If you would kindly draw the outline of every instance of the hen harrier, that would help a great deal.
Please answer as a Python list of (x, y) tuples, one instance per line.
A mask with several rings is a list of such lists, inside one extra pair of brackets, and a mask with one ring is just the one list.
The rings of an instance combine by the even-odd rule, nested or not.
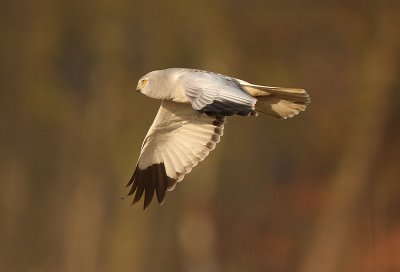
[(155, 192), (160, 205), (164, 200), (166, 192), (173, 190), (177, 182), (181, 181), (196, 165), (204, 159), (220, 140), (222, 135), (226, 116), (230, 116), (235, 114), (243, 116), (257, 116), (258, 112), (264, 113), (274, 117), (285, 119), (292, 117), (305, 109), (310, 100), (309, 96), (304, 89), (273, 87), (252, 84), (242, 80), (215, 73), (200, 70), (179, 68), (172, 68), (164, 70), (152, 71), (141, 78), (138, 83), (137, 90), (149, 97), (162, 100), (159, 110), (143, 142), (139, 159), (135, 171), (127, 186), (131, 186), (128, 196), (135, 193), (133, 203), (139, 202), (144, 192), (144, 209), (151, 203)]

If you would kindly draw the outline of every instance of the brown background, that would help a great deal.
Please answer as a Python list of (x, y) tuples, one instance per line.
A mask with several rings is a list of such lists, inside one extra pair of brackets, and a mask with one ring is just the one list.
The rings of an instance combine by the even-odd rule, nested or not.
[[(245, 0), (159, 1), (22, 0), (2, 2), (0, 10), (0, 122), (1, 126), (0, 179), (0, 271), (294, 271), (307, 272), (400, 271), (400, 30), (400, 1), (265, 1)], [(194, 169), (174, 191), (167, 194), (165, 206), (153, 205), (143, 213), (141, 205), (130, 207), (130, 200), (119, 200), (127, 191), (124, 187), (133, 171), (143, 139), (160, 103), (135, 93), (136, 81), (148, 71), (169, 67), (189, 67), (209, 70), (241, 78), (253, 83), (304, 88), (311, 94), (312, 102), (306, 112), (290, 120), (282, 121), (263, 116), (255, 118), (234, 117), (229, 119), (221, 142), (207, 160)]]

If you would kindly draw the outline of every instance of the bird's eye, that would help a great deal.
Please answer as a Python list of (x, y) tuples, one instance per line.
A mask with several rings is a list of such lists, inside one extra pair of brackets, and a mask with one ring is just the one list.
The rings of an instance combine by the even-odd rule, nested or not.
[(142, 79), (140, 82), (141, 86), (145, 87), (148, 83), (149, 80), (147, 79)]
[(145, 79), (140, 79), (138, 82), (138, 86), (137, 84), (136, 90), (139, 91), (146, 87), (147, 83), (148, 85), (149, 80), (147, 78)]

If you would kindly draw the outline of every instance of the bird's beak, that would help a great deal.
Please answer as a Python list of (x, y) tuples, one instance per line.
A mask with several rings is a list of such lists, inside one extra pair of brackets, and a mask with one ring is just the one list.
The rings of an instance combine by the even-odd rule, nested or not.
[(139, 82), (136, 88), (136, 92), (140, 92), (142, 88), (142, 86), (141, 82)]

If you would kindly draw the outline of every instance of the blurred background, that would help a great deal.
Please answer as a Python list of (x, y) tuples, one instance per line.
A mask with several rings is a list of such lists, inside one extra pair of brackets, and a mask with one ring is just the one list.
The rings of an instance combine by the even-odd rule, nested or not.
[[(19, 0), (2, 2), (0, 12), (0, 125), (1, 148), (0, 157), (0, 271), (257, 271), (295, 272), (400, 271), (400, 17), (400, 1), (277, 1), (236, 0), (162, 1)], [(256, 118), (233, 117), (228, 120), (222, 141), (206, 160), (197, 166), (167, 197), (163, 207), (154, 203), (144, 212), (141, 204), (131, 207), (131, 199), (120, 200), (128, 191), (125, 187), (134, 170), (142, 141), (161, 103), (134, 92), (138, 79), (148, 71), (171, 67), (186, 67), (210, 70), (264, 85), (306, 88), (313, 99), (307, 111), (292, 119), (283, 121), (261, 115)]]

